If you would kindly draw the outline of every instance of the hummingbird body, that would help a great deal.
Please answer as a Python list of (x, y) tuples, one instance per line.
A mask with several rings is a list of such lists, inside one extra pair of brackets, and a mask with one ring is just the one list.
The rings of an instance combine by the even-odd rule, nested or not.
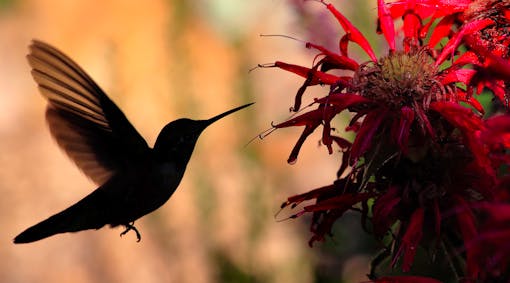
[(113, 227), (121, 225), (127, 228), (121, 235), (131, 230), (135, 231), (139, 242), (140, 234), (133, 225), (134, 221), (162, 206), (174, 193), (181, 181), (199, 136), (204, 129), (214, 122), (251, 104), (243, 105), (206, 120), (179, 119), (167, 124), (158, 135), (154, 148), (150, 148), (120, 110), (85, 72), (67, 56), (48, 44), (38, 41), (33, 41), (28, 59), (32, 69), (32, 74), (42, 94), (48, 101), (46, 116), (51, 133), (59, 145), (85, 174), (100, 186), (96, 190), (68, 208), (27, 229), (14, 239), (14, 243), (27, 243), (39, 240), (59, 233), (74, 232), (90, 229), (99, 229), (106, 225)]

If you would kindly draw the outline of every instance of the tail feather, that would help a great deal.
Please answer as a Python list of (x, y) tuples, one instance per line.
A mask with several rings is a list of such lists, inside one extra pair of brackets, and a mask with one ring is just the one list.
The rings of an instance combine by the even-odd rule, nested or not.
[(105, 200), (100, 190), (96, 190), (72, 206), (27, 229), (14, 238), (14, 243), (28, 243), (40, 240), (60, 233), (75, 232), (90, 229), (98, 229), (107, 224), (107, 216), (105, 212)]

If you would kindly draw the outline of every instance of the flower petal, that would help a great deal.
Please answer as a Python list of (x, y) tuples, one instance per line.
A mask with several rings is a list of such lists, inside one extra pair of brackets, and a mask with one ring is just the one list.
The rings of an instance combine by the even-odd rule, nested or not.
[(338, 54), (332, 52), (322, 46), (313, 43), (307, 42), (306, 45), (307, 48), (313, 48), (318, 50), (328, 58), (329, 58), (328, 62), (330, 63), (334, 63), (335, 67), (339, 69), (343, 69), (350, 70), (354, 71), (358, 69), (359, 65), (356, 61), (353, 60), (348, 57)]
[(387, 114), (388, 110), (384, 108), (380, 108), (372, 111), (368, 113), (364, 119), (360, 128), (353, 143), (351, 151), (351, 160), (354, 161), (358, 159), (370, 146), (374, 137), (380, 126), (383, 120), (387, 118)]
[[(346, 38), (350, 41), (352, 41), (356, 43), (368, 54), (372, 61), (377, 62), (377, 58), (375, 54), (367, 40), (357, 28), (342, 14), (331, 4), (327, 4), (323, 2), (326, 6), (328, 10), (332, 13), (341, 25), (346, 33)], [(346, 56), (348, 54), (342, 54)]]
[(449, 56), (454, 54), (455, 51), (462, 41), (465, 35), (473, 33), (482, 29), (490, 25), (494, 24), (494, 21), (490, 19), (484, 19), (480, 20), (474, 21), (468, 23), (463, 26), (459, 32), (455, 33), (455, 36), (450, 39), (450, 40), (443, 49), (441, 53), (436, 60), (435, 66), (438, 66), (446, 60)]
[(398, 188), (392, 185), (385, 194), (377, 198), (373, 206), (373, 216), (372, 220), (374, 232), (375, 236), (383, 236), (387, 232), (390, 227), (396, 220), (396, 214), (397, 210), (396, 206), (400, 203), (401, 199), (400, 192)]
[(408, 152), (407, 151), (407, 145), (410, 132), (410, 128), (414, 121), (415, 113), (413, 109), (409, 107), (405, 106), (401, 108), (401, 113), (394, 120), (391, 130), (392, 137), (393, 139), (404, 153)]
[(315, 70), (305, 67), (297, 65), (287, 63), (279, 61), (274, 62), (274, 66), (282, 69), (288, 71), (292, 72), (302, 77), (306, 78), (311, 77), (311, 81), (310, 81), (309, 85), (314, 85), (321, 84), (332, 85), (336, 83), (341, 79), (340, 77), (330, 74)]
[(422, 237), (423, 233), (424, 209), (420, 207), (415, 210), (412, 215), (407, 226), (406, 231), (403, 237), (402, 236), (402, 241), (398, 251), (392, 263), (393, 266), (396, 262), (396, 260), (403, 252), (403, 262), (402, 269), (405, 273), (409, 271), (414, 259), (418, 245)]
[(380, 283), (443, 283), (440, 281), (429, 277), (415, 276), (387, 276), (385, 277), (381, 277), (374, 280), (367, 282)]
[(378, 18), (381, 30), (383, 34), (389, 45), (391, 51), (394, 51), (396, 49), (395, 38), (395, 33), (393, 20), (389, 11), (386, 6), (386, 5), (383, 0), (378, 0)]

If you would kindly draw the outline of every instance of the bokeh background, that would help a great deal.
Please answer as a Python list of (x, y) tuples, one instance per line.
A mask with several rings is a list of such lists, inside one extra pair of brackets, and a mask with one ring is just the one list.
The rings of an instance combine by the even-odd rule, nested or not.
[[(289, 73), (275, 69), (251, 69), (259, 63), (269, 63), (278, 60), (309, 66), (314, 54), (297, 41), (276, 37), (260, 37), (261, 33), (293, 36), (337, 48), (340, 27), (322, 5), (314, 1), (288, 0), (158, 0), (136, 1), (113, 0), (101, 1), (79, 0), (0, 0), (0, 282), (296, 282), (357, 282), (366, 280), (369, 261), (377, 247), (369, 245), (360, 228), (358, 215), (348, 215), (335, 226), (335, 238), (310, 249), (307, 244), (309, 220), (305, 217), (296, 220), (277, 222), (274, 215), (288, 196), (332, 183), (341, 157), (339, 152), (330, 155), (313, 141), (320, 141), (319, 131), (306, 142), (296, 165), (287, 165), (286, 160), (302, 128), (279, 130), (262, 140), (249, 141), (275, 122), (287, 119), (294, 94), (304, 80)], [(95, 185), (79, 171), (57, 146), (50, 136), (44, 119), (45, 101), (38, 93), (25, 58), (28, 44), (33, 37), (53, 44), (77, 61), (111, 97), (152, 146), (164, 124), (179, 117), (206, 118), (247, 102), (257, 102), (254, 106), (218, 122), (205, 131), (199, 141), (179, 189), (161, 209), (135, 222), (142, 235), (142, 241), (137, 243), (133, 232), (119, 239), (120, 228), (58, 235), (32, 244), (13, 245), (12, 238), (29, 226), (69, 206), (95, 189)], [(354, 1), (334, 0), (335, 4), (366, 34), (377, 49), (381, 42), (375, 35), (375, 1), (358, 0)], [(306, 102), (326, 93), (326, 89), (314, 87), (306, 97)], [(353, 57), (366, 59), (358, 49), (353, 48)], [(284, 210), (281, 217), (292, 213)]]

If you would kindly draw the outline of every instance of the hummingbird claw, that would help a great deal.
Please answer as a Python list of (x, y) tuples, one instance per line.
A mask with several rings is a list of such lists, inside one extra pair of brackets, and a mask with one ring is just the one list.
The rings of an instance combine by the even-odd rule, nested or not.
[(126, 234), (130, 231), (132, 230), (136, 233), (137, 241), (138, 242), (140, 242), (141, 238), (141, 235), (134, 225), (134, 220), (133, 222), (126, 224), (123, 225), (127, 228), (121, 233), (120, 232), (120, 237), (121, 237)]

